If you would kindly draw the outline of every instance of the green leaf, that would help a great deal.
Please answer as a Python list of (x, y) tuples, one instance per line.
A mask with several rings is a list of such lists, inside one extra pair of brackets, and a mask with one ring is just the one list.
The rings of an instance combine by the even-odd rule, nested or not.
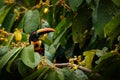
[(16, 15), (14, 12), (14, 8), (11, 8), (11, 9), (6, 16), (2, 24), (2, 27), (4, 27), (6, 31), (10, 32), (12, 29), (13, 25), (15, 21)]
[(92, 18), (93, 16), (93, 25), (95, 29), (95, 33), (100, 37), (103, 38), (104, 36), (104, 26), (112, 19), (114, 15), (116, 15), (120, 12), (119, 8), (118, 10), (117, 8), (113, 3), (111, 0), (97, 0), (96, 3), (97, 6), (96, 7), (93, 11)]
[(2, 26), (2, 24), (6, 16), (10, 10), (13, 6), (12, 5), (10, 6), (3, 6), (0, 10), (0, 26)]
[[(53, 60), (53, 57), (54, 57), (56, 51), (60, 44), (60, 42), (63, 36), (67, 30), (70, 27), (70, 24), (68, 24), (66, 25), (66, 19), (63, 20), (58, 25), (55, 30), (56, 30), (56, 32), (54, 36), (55, 36), (55, 38), (54, 40), (50, 46), (47, 50), (48, 53), (51, 54), (51, 58), (47, 58), (51, 60)], [(65, 27), (66, 26), (66, 27)]]
[(86, 0), (87, 3), (90, 4), (92, 0)]
[(36, 80), (43, 80), (47, 73), (49, 72), (50, 68), (45, 69), (41, 74), (40, 74)]
[(22, 42), (28, 41), (27, 40), (28, 37), (27, 34), (23, 33), (22, 34)]
[(9, 61), (7, 66), (6, 69), (9, 73), (10, 72), (12, 71), (10, 69), (13, 62), (17, 57), (22, 50), (24, 48), (21, 47), (17, 53), (16, 51), (16, 53), (10, 61)]
[(4, 6), (4, 4), (5, 0), (1, 0), (0, 3), (0, 8)]
[(21, 61), (23, 60), (18, 60), (17, 63), (19, 73), (22, 77), (26, 77), (27, 76), (30, 74), (30, 71), (28, 70), (32, 70)]
[(104, 30), (105, 38), (107, 35), (110, 39), (110, 44), (112, 47), (113, 42), (117, 37), (120, 33), (120, 25), (119, 27), (120, 23), (120, 14), (116, 16), (110, 21), (105, 25)]
[(65, 79), (66, 80), (76, 80), (74, 76), (75, 74), (73, 70), (67, 67), (65, 68), (63, 68), (62, 71), (64, 75)]
[(0, 63), (0, 70), (4, 67), (11, 58), (12, 57), (22, 48), (14, 48), (10, 51), (9, 51), (1, 58)]
[(83, 54), (85, 57), (84, 61), (85, 59), (85, 65), (86, 63), (85, 67), (90, 69), (91, 67), (92, 69), (92, 62), (96, 52), (96, 50), (93, 50), (89, 51), (85, 51)]
[(7, 46), (0, 46), (0, 57), (7, 53), (8, 49), (9, 50)]
[(47, 73), (47, 75), (46, 80), (56, 80), (56, 70), (52, 69)]
[(83, 0), (69, 0), (69, 4), (70, 6), (73, 11), (77, 11), (77, 8), (82, 4)]
[(87, 77), (82, 71), (78, 70), (75, 71), (67, 67), (68, 68), (63, 68), (62, 71), (64, 75), (64, 79), (65, 78), (64, 80), (85, 80), (89, 79)]
[(29, 8), (35, 5), (36, 1), (37, 0), (22, 0), (24, 6), (25, 6)]
[(35, 59), (35, 64), (34, 62), (35, 67), (39, 64), (41, 59), (42, 59), (39, 54), (40, 53), (36, 53), (35, 51), (34, 55)]
[(10, 37), (9, 35), (9, 40), (7, 44), (7, 47), (11, 46), (10, 45), (10, 44), (14, 38), (14, 34), (13, 33)]
[(23, 29), (25, 21), (25, 15), (24, 15), (18, 24), (17, 28), (22, 29)]
[(62, 71), (63, 70), (58, 70), (56, 69), (57, 74), (55, 75), (57, 75), (57, 79), (55, 80), (64, 80), (64, 75)]
[(114, 4), (118, 6), (119, 8), (120, 6), (120, 0), (112, 0)]
[(59, 69), (51, 69), (48, 73), (46, 79), (47, 80), (64, 80), (64, 76), (62, 71)]
[(39, 23), (40, 25), (40, 20), (39, 11), (37, 10), (31, 11), (33, 10), (30, 10), (26, 12), (25, 15), (24, 20), (25, 18), (24, 25), (24, 31), (27, 33), (31, 33), (33, 31), (37, 30)]
[[(104, 29), (105, 37), (108, 36), (110, 36), (115, 32), (116, 28), (117, 30), (120, 24), (120, 14), (117, 16), (116, 16), (110, 21), (105, 25)], [(120, 33), (119, 31), (118, 34)]]
[(35, 63), (34, 50), (33, 45), (31, 45), (29, 46), (24, 48), (21, 53), (21, 58), (24, 64), (31, 68), (34, 68), (35, 67)]
[(86, 39), (87, 39), (89, 34), (88, 33), (90, 32), (88, 32), (90, 29), (90, 25), (91, 27), (90, 23), (90, 19), (91, 9), (88, 9), (88, 7), (82, 7), (84, 8), (80, 8), (78, 13), (75, 18), (72, 25), (72, 36), (74, 43), (80, 43), (80, 46), (78, 47), (82, 48), (84, 45), (86, 41)]
[(47, 66), (45, 66), (36, 71), (31, 74), (23, 79), (24, 80), (34, 80), (35, 79), (46, 70), (51, 69)]
[(97, 64), (98, 64), (103, 61), (106, 60), (111, 57), (115, 55), (116, 54), (110, 53), (112, 52), (108, 52), (106, 53), (101, 57), (98, 59)]
[(75, 71), (77, 79), (82, 80), (87, 80), (88, 79), (87, 74), (86, 76), (84, 72), (80, 70), (77, 70)]

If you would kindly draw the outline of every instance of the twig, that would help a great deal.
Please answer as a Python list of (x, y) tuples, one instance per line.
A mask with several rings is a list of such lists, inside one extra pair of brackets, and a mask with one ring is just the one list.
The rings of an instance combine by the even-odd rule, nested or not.
[[(94, 72), (90, 69), (80, 66), (79, 65), (78, 69), (82, 70), (82, 71), (90, 73), (94, 73), (94, 75), (97, 77), (98, 77), (102, 76), (98, 73), (95, 73)], [(55, 63), (57, 64), (53, 64), (57, 67), (68, 67), (66, 66), (73, 67), (74, 65), (75, 64), (65, 63)]]

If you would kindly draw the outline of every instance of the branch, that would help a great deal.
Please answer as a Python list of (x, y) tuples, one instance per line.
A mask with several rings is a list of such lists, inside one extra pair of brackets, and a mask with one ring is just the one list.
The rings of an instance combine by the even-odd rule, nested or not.
[[(94, 75), (97, 77), (98, 77), (102, 76), (98, 73), (95, 73), (94, 72), (90, 69), (80, 66), (79, 65), (78, 69), (82, 70), (82, 71), (90, 73), (94, 73)], [(57, 64), (53, 64), (57, 67), (68, 67), (66, 66), (73, 67), (74, 65), (75, 64), (63, 63), (55, 63)]]

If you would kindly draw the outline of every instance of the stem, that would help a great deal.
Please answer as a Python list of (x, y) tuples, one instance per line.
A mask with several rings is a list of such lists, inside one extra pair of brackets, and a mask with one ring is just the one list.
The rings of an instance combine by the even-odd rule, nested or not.
[[(80, 66), (79, 65), (78, 69), (82, 70), (82, 71), (90, 73), (94, 73), (94, 75), (97, 77), (98, 77), (102, 76), (98, 73), (95, 73), (94, 72), (90, 69)], [(65, 63), (56, 63), (58, 64), (53, 64), (57, 67), (68, 67), (66, 66), (73, 67), (74, 65), (75, 64)]]

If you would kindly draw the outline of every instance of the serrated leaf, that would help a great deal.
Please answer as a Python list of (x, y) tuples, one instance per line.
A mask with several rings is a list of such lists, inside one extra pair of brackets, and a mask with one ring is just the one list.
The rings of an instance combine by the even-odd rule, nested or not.
[(39, 11), (37, 10), (31, 11), (33, 10), (30, 10), (26, 12), (25, 15), (24, 20), (25, 18), (24, 25), (24, 31), (27, 33), (31, 33), (33, 31), (37, 30), (38, 26), (40, 22), (40, 20)]
[(0, 70), (4, 67), (11, 58), (12, 57), (13, 57), (17, 52), (18, 51), (22, 48), (14, 48), (10, 51), (9, 51), (1, 58), (0, 63)]
[(96, 52), (96, 50), (93, 50), (89, 51), (85, 51), (83, 54), (85, 57), (84, 61), (85, 59), (85, 67), (90, 69), (91, 67), (92, 69), (92, 62)]
[(36, 67), (35, 66), (35, 62), (34, 51), (33, 45), (30, 45), (26, 47), (22, 50), (21, 54), (21, 58), (24, 64), (29, 67), (32, 68)]
[(73, 11), (77, 11), (78, 7), (82, 4), (83, 0), (69, 0), (69, 4), (71, 8)]

